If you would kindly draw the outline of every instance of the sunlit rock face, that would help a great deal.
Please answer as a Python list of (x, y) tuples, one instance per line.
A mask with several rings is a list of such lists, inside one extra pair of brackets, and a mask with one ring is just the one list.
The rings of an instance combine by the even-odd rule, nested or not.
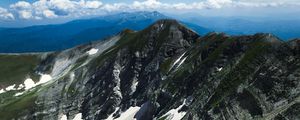
[[(74, 120), (98, 120), (102, 119), (113, 120), (150, 120), (154, 119), (167, 120), (194, 120), (246, 119), (299, 119), (300, 85), (300, 64), (299, 45), (297, 41), (283, 42), (273, 35), (267, 34), (257, 34), (249, 36), (231, 36), (221, 33), (211, 33), (204, 36), (200, 36), (174, 20), (161, 20), (141, 31), (125, 30), (117, 35), (102, 41), (80, 46), (64, 51), (37, 55), (41, 60), (32, 73), (44, 73), (38, 75), (37, 80), (32, 76), (23, 79), (24, 89), (17, 91), (18, 84), (7, 86), (0, 90), (1, 103), (0, 108), (0, 116), (5, 120), (15, 119)], [(7, 95), (6, 87), (16, 94)]]

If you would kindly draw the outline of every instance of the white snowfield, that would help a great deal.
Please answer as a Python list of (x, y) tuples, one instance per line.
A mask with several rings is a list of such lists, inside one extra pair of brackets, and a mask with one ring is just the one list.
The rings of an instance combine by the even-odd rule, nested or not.
[(219, 67), (221, 68), (217, 68), (218, 73), (219, 72), (222, 71), (223, 67)]
[(0, 92), (0, 94), (5, 92), (4, 89), (1, 89)]
[(99, 49), (91, 48), (93, 49), (91, 49), (88, 51), (86, 52), (90, 55), (93, 55), (97, 53)]
[(34, 82), (31, 78), (28, 78), (24, 81), (25, 89), (26, 90), (30, 89), (36, 86), (47, 82), (53, 79), (52, 78), (50, 75), (46, 74), (42, 74), (40, 79), (39, 82), (35, 83)]
[(181, 66), (186, 59), (188, 57), (186, 57), (182, 59), (182, 58), (186, 53), (185, 51), (178, 59), (177, 58), (175, 62), (174, 62), (169, 70), (169, 71), (173, 69), (175, 66), (176, 68), (174, 69), (176, 69)]
[(50, 75), (46, 74), (42, 74), (42, 75), (39, 82), (38, 81), (37, 85), (45, 83), (53, 79), (52, 78)]
[(82, 113), (78, 113), (78, 115), (77, 113), (73, 119), (74, 120), (83, 120), (82, 117)]
[[(36, 83), (30, 78), (25, 79), (25, 81), (17, 87), (16, 88), (16, 84), (14, 84), (10, 86), (6, 87), (8, 88), (2, 89), (0, 90), (0, 94), (10, 91), (15, 90), (20, 90), (24, 88), (25, 90), (25, 91), (30, 89), (36, 87), (38, 85), (43, 84), (52, 80), (52, 77), (50, 75), (46, 74), (41, 74), (41, 76), (39, 82)], [(22, 92), (16, 93), (15, 96), (19, 96), (23, 94), (24, 92), (24, 91)]]
[(122, 113), (121, 113), (120, 117), (114, 119), (113, 117), (113, 113), (114, 115), (119, 109), (119, 107), (115, 108), (117, 109), (105, 120), (136, 120), (134, 117), (136, 113), (140, 110), (140, 107), (136, 106), (137, 107), (131, 107)]
[(67, 116), (65, 115), (64, 115), (59, 119), (62, 120), (67, 120)]
[(33, 88), (35, 85), (34, 81), (30, 78), (28, 78), (24, 81), (25, 89), (26, 90)]
[(17, 86), (14, 84), (10, 86), (9, 86), (4, 90), (9, 91), (16, 89), (13, 87)]
[(116, 120), (135, 120), (134, 115), (135, 117), (135, 114), (139, 111), (140, 107), (136, 106), (137, 107), (131, 107), (121, 114), (120, 117), (115, 119)]
[(18, 93), (17, 93), (13, 96), (19, 96), (23, 94), (25, 92), (20, 92)]
[(2, 89), (0, 90), (0, 94), (4, 93), (8, 91), (15, 90), (16, 90), (18, 89), (14, 87), (17, 85), (14, 84), (10, 86), (9, 86), (4, 89)]
[(21, 83), (17, 89), (18, 90), (20, 90), (24, 88), (25, 86), (22, 84)]
[(186, 57), (184, 58), (183, 58), (177, 66), (176, 69), (177, 69), (183, 64), (187, 57)]
[(185, 116), (186, 112), (179, 112), (179, 110), (185, 105), (185, 101), (187, 100), (184, 100), (183, 104), (176, 108), (177, 109), (172, 109), (162, 116), (161, 118), (164, 117), (166, 117), (166, 120), (180, 120)]
[(113, 113), (109, 115), (109, 117), (105, 120), (114, 120), (113, 116), (119, 109), (119, 107), (117, 107)]

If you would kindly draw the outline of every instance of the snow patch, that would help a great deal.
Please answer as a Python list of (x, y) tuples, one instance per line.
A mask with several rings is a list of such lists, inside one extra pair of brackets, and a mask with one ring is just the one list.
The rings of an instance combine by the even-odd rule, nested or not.
[(135, 82), (137, 83), (134, 83), (135, 89), (136, 87), (137, 86), (139, 82)]
[(93, 55), (97, 53), (98, 51), (98, 49), (93, 48), (88, 51), (86, 52), (90, 55)]
[(17, 89), (18, 90), (20, 90), (24, 88), (24, 85), (22, 84), (20, 84)]
[(60, 120), (67, 120), (67, 116), (65, 115), (63, 115)]
[(114, 115), (119, 109), (119, 107), (116, 107), (115, 111), (111, 114), (109, 116), (106, 120), (114, 120), (113, 114)]
[(26, 90), (30, 89), (36, 86), (34, 82), (31, 78), (29, 78), (24, 81), (25, 89)]
[(0, 91), (0, 95), (1, 94), (5, 92), (4, 89), (1, 89)]
[(176, 67), (176, 69), (181, 66), (186, 59), (188, 57), (186, 57), (182, 59), (182, 58), (185, 54), (187, 52), (185, 52), (177, 59), (175, 60), (177, 61), (175, 61), (170, 69), (171, 71), (174, 67), (175, 65)]
[[(136, 80), (134, 80), (132, 86), (131, 85), (131, 90), (130, 95), (132, 95), (136, 90), (137, 86), (139, 82)], [(135, 79), (136, 79), (136, 78), (135, 77)]]
[(136, 107), (138, 106), (134, 107), (131, 107), (120, 115), (120, 117), (115, 119), (116, 120), (135, 120), (134, 115), (135, 117), (135, 114), (139, 111), (140, 107)]
[(40, 79), (39, 82), (35, 83), (34, 82), (31, 78), (29, 78), (24, 81), (25, 89), (26, 90), (30, 89), (38, 85), (43, 84), (53, 79), (52, 78), (50, 75), (46, 74), (42, 74)]
[(53, 79), (52, 78), (50, 75), (46, 74), (42, 74), (42, 75), (39, 82), (37, 83), (38, 85), (41, 84), (45, 83)]
[(13, 96), (19, 96), (23, 94), (25, 92), (20, 92), (18, 93), (17, 93)]
[(72, 81), (73, 81), (75, 77), (75, 75), (73, 71), (70, 75), (71, 82)]
[(179, 64), (177, 65), (176, 69), (180, 67), (186, 59), (188, 57), (185, 57), (185, 58), (181, 60)]
[(7, 91), (15, 90), (15, 88), (13, 88), (17, 85), (14, 84), (10, 86), (9, 86), (6, 88), (4, 89)]
[(219, 72), (224, 68), (222, 67), (218, 68), (217, 69), (218, 73)]
[[(47, 82), (53, 79), (52, 78), (50, 75), (46, 74), (42, 74), (42, 75), (39, 82), (37, 83), (34, 82), (31, 78), (27, 78), (24, 82), (25, 83), (21, 84), (16, 88), (15, 89), (16, 85), (17, 84), (14, 84), (4, 89), (6, 90), (1, 89), (0, 92), (1, 93), (3, 93), (7, 91), (16, 90), (20, 90), (24, 88), (26, 89), (24, 90), (28, 90), (36, 86)], [(22, 93), (19, 93), (15, 94), (15, 96), (18, 96), (24, 94)]]
[(138, 59), (140, 57), (140, 53), (141, 52), (137, 51), (136, 50), (135, 55)]
[(185, 54), (187, 52), (185, 52), (174, 62), (173, 66), (177, 64)]
[(83, 120), (82, 117), (82, 113), (78, 113), (78, 115), (77, 113), (73, 119), (74, 120)]
[(180, 120), (185, 116), (186, 112), (183, 111), (179, 112), (180, 109), (186, 104), (186, 100), (184, 100), (183, 104), (176, 108), (177, 109), (172, 109), (162, 116), (161, 118), (167, 116), (167, 118), (165, 119), (170, 120)]

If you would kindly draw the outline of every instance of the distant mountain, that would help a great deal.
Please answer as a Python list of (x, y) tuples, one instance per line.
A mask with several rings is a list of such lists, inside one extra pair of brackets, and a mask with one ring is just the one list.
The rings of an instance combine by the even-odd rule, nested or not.
[(207, 17), (201, 16), (193, 17), (195, 16), (191, 17), (185, 17), (182, 19), (178, 17), (181, 20), (191, 23), (197, 24), (210, 29), (216, 32), (224, 32), (231, 35), (245, 35), (254, 34), (260, 32), (267, 33), (271, 33), (279, 37), (284, 40), (287, 40), (300, 37), (300, 25), (299, 20), (278, 20), (274, 19), (262, 18), (256, 17), (258, 18), (234, 17)]
[(140, 31), (125, 30), (114, 36), (103, 41), (97, 41), (58, 52), (30, 54), (0, 54), (0, 112), (1, 120), (107, 120), (300, 120), (300, 39), (286, 42), (282, 41), (272, 34), (259, 34), (243, 36), (231, 36), (220, 33), (212, 33), (201, 36), (174, 20), (159, 20), (159, 21)]
[[(0, 53), (8, 53), (31, 52), (40, 52), (61, 50), (73, 47), (80, 44), (86, 43), (97, 40), (103, 39), (113, 35), (119, 32), (124, 29), (128, 28), (134, 30), (139, 30), (143, 29), (158, 20), (168, 18), (170, 18), (158, 12), (151, 12), (141, 11), (143, 12), (122, 13), (98, 17), (90, 19), (78, 20), (72, 21), (64, 24), (52, 25), (46, 25), (36, 26), (21, 28), (6, 28), (0, 29)], [(208, 30), (195, 24), (188, 24), (198, 32), (205, 34)]]

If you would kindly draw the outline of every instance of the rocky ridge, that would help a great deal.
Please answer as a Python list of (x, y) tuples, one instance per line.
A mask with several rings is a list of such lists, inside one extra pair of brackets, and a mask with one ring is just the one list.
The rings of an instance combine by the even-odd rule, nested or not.
[[(127, 119), (150, 120), (154, 119), (165, 120), (182, 119), (186, 120), (235, 119), (300, 119), (299, 109), (300, 95), (300, 53), (299, 40), (284, 42), (270, 34), (258, 34), (246, 36), (231, 36), (221, 33), (211, 33), (201, 37), (175, 20), (161, 20), (141, 31), (125, 30), (116, 36), (103, 41), (80, 46), (61, 52), (36, 54), (37, 63), (32, 71), (28, 71), (28, 77), (38, 76), (42, 73), (51, 75), (52, 80), (28, 90), (14, 90), (1, 93), (0, 116), (4, 119), (37, 119), (54, 120), (66, 118), (71, 120), (76, 117), (89, 120), (112, 119)], [(14, 96), (18, 92), (25, 92), (19, 96)], [(19, 80), (16, 85), (23, 84)], [(7, 85), (0, 88), (4, 89)]]

